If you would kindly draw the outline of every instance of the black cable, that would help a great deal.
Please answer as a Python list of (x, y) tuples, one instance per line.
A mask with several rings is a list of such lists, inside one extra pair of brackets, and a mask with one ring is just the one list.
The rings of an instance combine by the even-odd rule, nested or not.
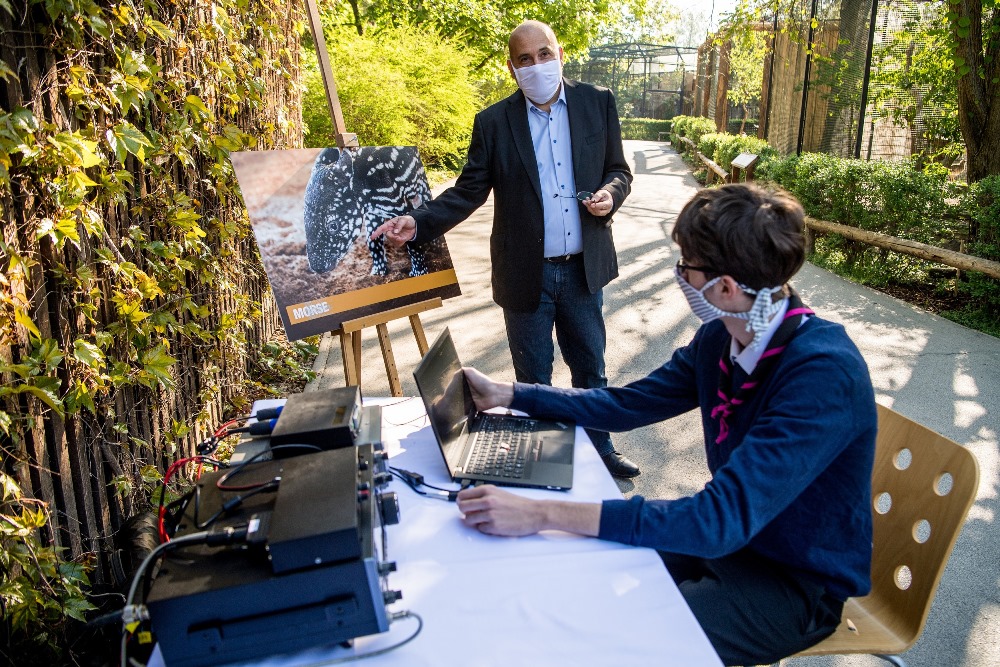
[[(434, 498), (450, 502), (456, 500), (459, 490), (453, 490), (445, 489), (423, 483), (423, 477), (419, 474), (390, 467), (389, 469), (390, 473), (400, 479), (405, 483), (415, 492), (420, 495), (430, 498)], [(429, 493), (418, 488), (420, 486), (426, 486), (440, 493)]]
[(207, 536), (207, 532), (189, 534), (158, 545), (151, 551), (141, 563), (134, 576), (122, 612), (123, 630), (120, 651), (121, 666), (128, 666), (127, 655), (127, 640), (130, 633), (127, 627), (129, 623), (144, 620), (142, 611), (134, 608), (133, 604), (140, 580), (144, 579), (144, 572), (167, 550), (181, 547), (185, 545), (205, 543)]
[(389, 623), (408, 618), (414, 618), (417, 622), (417, 627), (413, 633), (408, 637), (392, 645), (380, 649), (365, 653), (322, 660), (300, 666), (301, 667), (322, 667), (328, 665), (341, 664), (377, 656), (382, 655), (397, 649), (410, 642), (418, 636), (422, 630), (423, 624), (422, 618), (416, 612), (404, 611), (391, 614)]
[[(166, 487), (170, 480), (164, 479), (159, 496), (158, 509), (157, 508), (158, 535), (159, 538), (159, 522), (163, 519), (164, 514)], [(202, 455), (190, 458), (195, 459), (200, 463), (208, 463), (217, 467), (226, 467), (228, 464), (213, 458)], [(176, 501), (169, 504), (174, 505)]]
[(195, 513), (196, 528), (203, 531), (222, 516), (240, 505), (246, 499), (260, 493), (277, 489), (280, 483), (280, 478), (275, 478), (270, 481), (244, 494), (235, 497), (225, 502), (220, 509), (203, 523), (197, 523), (197, 508)]
[(394, 467), (389, 467), (390, 470), (401, 474), (411, 476), (415, 484), (429, 488), (450, 493), (456, 491), (452, 489), (448, 489), (441, 487), (435, 486), (425, 482), (423, 476), (418, 473)]
[(257, 459), (265, 455), (277, 450), (289, 448), (307, 448), (319, 452), (324, 451), (320, 447), (309, 444), (302, 444), (296, 443), (273, 446), (269, 448), (261, 450), (226, 473), (216, 482), (216, 487), (221, 490), (238, 491), (247, 490), (259, 487), (271, 482), (264, 482), (244, 487), (229, 487), (225, 486), (225, 482), (240, 472), (248, 465)]

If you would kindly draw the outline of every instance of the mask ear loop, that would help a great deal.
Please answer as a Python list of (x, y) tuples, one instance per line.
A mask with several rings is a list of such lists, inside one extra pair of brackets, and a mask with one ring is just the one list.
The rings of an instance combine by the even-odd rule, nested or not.
[(783, 290), (781, 286), (756, 290), (740, 285), (745, 292), (755, 295), (755, 300), (748, 314), (748, 319), (746, 331), (755, 333), (753, 339), (750, 343), (750, 347), (756, 348), (759, 344), (761, 338), (769, 326), (770, 318), (780, 307), (781, 300), (773, 301), (773, 295)]

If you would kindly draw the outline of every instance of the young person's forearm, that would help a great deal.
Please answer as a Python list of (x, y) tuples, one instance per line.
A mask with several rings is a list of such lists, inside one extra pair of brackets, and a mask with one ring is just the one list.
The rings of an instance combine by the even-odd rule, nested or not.
[(600, 527), (601, 505), (597, 503), (585, 503), (562, 501), (538, 501), (544, 503), (545, 529), (554, 529), (586, 536), (597, 537)]

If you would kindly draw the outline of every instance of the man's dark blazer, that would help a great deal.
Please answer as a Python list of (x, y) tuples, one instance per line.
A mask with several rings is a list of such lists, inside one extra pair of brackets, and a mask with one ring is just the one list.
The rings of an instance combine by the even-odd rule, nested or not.
[[(466, 164), (454, 186), (410, 214), (417, 220), (417, 234), (411, 243), (420, 244), (443, 235), (478, 209), (493, 190), (495, 210), (490, 244), (494, 301), (503, 308), (521, 312), (535, 312), (540, 302), (544, 245), (544, 226), (540, 184), (523, 93), (519, 91), (476, 114)], [(576, 189), (592, 192), (602, 188), (611, 193), (614, 202), (610, 215), (598, 219), (579, 203), (587, 284), (593, 294), (619, 275), (611, 228), (612, 216), (629, 194), (632, 175), (623, 152), (620, 124), (613, 95), (609, 89), (564, 79), (573, 157)]]

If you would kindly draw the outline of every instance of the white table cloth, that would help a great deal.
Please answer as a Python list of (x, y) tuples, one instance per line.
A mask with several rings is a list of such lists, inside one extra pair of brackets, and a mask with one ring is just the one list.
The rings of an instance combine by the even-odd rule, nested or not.
[[(636, 665), (719, 667), (720, 662), (655, 551), (552, 531), (521, 538), (491, 537), (463, 526), (455, 503), (420, 496), (396, 478), (388, 488), (398, 493), (401, 517), (398, 525), (388, 526), (388, 559), (397, 562), (397, 571), (388, 576), (390, 588), (402, 591), (403, 599), (390, 606), (390, 612), (409, 610), (422, 616), (424, 629), (414, 640), (393, 651), (362, 660), (364, 665), (410, 667), (457, 665), (464, 667), (534, 666), (561, 667)], [(383, 405), (383, 439), (391, 466), (420, 473), (430, 485), (453, 488), (419, 398), (366, 400)], [(573, 488), (567, 491), (512, 489), (524, 496), (594, 502), (623, 497), (582, 429), (578, 427)], [(393, 622), (388, 632), (356, 639), (352, 648), (324, 647), (286, 656), (263, 658), (257, 665), (292, 667), (322, 664), (391, 646), (411, 635), (417, 624), (412, 618)], [(163, 661), (157, 649), (149, 665), (160, 667)], [(277, 402), (255, 403), (255, 410)]]

